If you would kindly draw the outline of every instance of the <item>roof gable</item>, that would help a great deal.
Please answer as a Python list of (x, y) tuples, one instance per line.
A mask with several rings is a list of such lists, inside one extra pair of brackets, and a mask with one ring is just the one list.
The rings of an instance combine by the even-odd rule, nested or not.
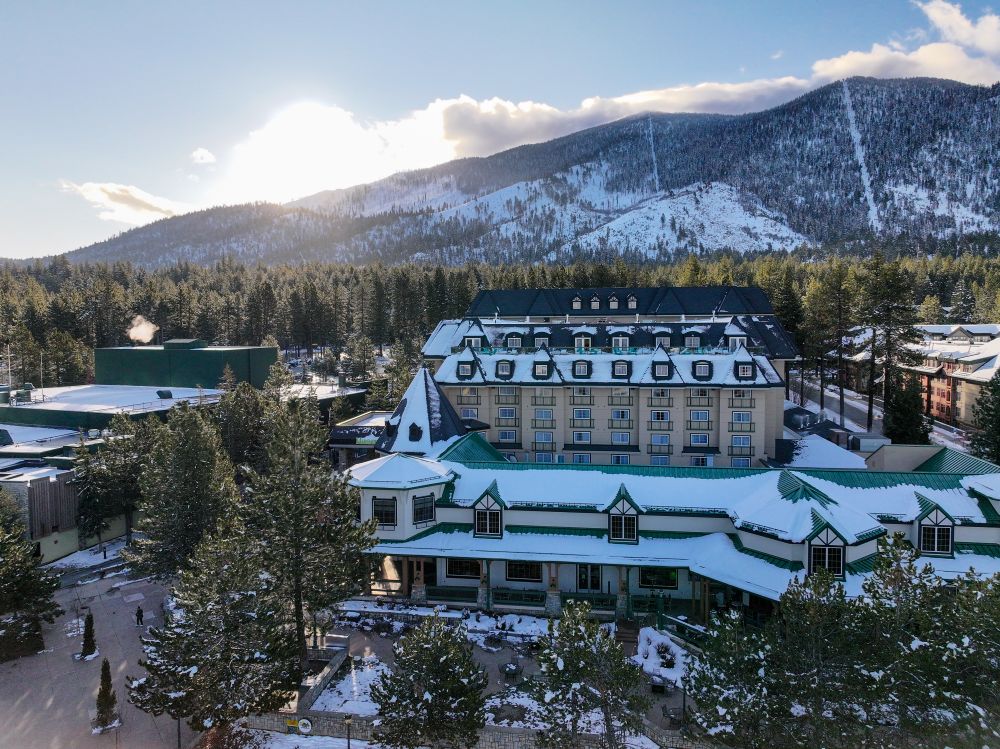
[(420, 367), (392, 415), (387, 421), (384, 431), (376, 444), (376, 450), (383, 453), (397, 452), (419, 455), (428, 455), (434, 453), (436, 448), (443, 447), (466, 433), (465, 426), (426, 368)]

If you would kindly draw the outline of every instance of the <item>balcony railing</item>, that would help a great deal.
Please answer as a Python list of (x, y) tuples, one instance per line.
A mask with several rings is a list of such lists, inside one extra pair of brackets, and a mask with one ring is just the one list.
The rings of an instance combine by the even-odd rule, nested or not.
[(512, 418), (495, 418), (495, 427), (519, 427), (519, 418), (516, 417)]
[(710, 396), (689, 396), (687, 399), (687, 406), (713, 406), (713, 398)]
[(458, 395), (458, 405), (479, 405), (481, 402), (481, 396), (477, 395)]
[(570, 420), (570, 426), (573, 428), (593, 428), (594, 424), (594, 419), (574, 419), (576, 418)]
[(728, 402), (730, 408), (755, 408), (755, 399), (751, 397), (747, 398), (730, 398)]
[(536, 442), (532, 441), (532, 450), (536, 452), (555, 452), (556, 447), (554, 442)]
[(531, 405), (538, 406), (546, 405), (551, 406), (556, 404), (556, 397), (553, 395), (535, 395), (531, 397)]
[(633, 405), (633, 397), (629, 395), (620, 396), (612, 395), (608, 397), (608, 405), (617, 406), (629, 406)]
[(593, 405), (594, 399), (594, 395), (572, 395), (570, 398), (570, 405)]
[(478, 587), (474, 586), (426, 586), (426, 596), (430, 600), (473, 602), (477, 600), (478, 592)]
[(555, 428), (556, 422), (554, 419), (533, 419), (531, 420), (532, 428), (541, 429), (550, 429)]
[(545, 605), (546, 592), (537, 590), (522, 590), (499, 588), (494, 588), (490, 592), (493, 603), (501, 605), (535, 606), (540, 607)]
[(629, 430), (634, 428), (634, 419), (616, 419), (612, 418), (607, 421), (610, 429), (627, 429)]
[(755, 453), (755, 446), (730, 446), (727, 453), (731, 456), (753, 456)]
[(673, 455), (673, 445), (667, 444), (655, 444), (651, 443), (647, 445), (647, 452), (650, 454), (658, 454)]
[(652, 397), (652, 396), (647, 399), (647, 405), (651, 407), (673, 407), (673, 397)]
[(751, 422), (728, 422), (729, 432), (749, 432), (751, 433), (755, 431), (755, 424)]
[(688, 420), (686, 423), (686, 430), (707, 431), (713, 429), (713, 422), (709, 421), (698, 421)]
[(669, 420), (650, 420), (648, 423), (648, 427), (649, 431), (673, 431), (673, 422)]
[(588, 601), (593, 609), (606, 610), (614, 610), (617, 602), (617, 596), (613, 594), (608, 594), (593, 592), (577, 592), (575, 593), (563, 592), (560, 597), (563, 605), (570, 601)]
[(520, 396), (516, 394), (512, 395), (496, 395), (494, 399), (495, 404), (500, 405), (517, 405), (520, 401)]

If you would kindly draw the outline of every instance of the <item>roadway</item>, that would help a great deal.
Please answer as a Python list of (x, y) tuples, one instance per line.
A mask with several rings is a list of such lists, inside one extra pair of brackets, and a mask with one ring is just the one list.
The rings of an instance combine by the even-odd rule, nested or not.
[[(867, 397), (845, 390), (845, 405), (844, 414), (846, 419), (865, 429), (867, 424)], [(828, 417), (833, 421), (839, 423), (839, 395), (826, 391), (825, 410)], [(806, 379), (804, 390), (807, 399), (818, 405), (820, 401), (818, 384)], [(882, 434), (881, 398), (876, 397), (873, 418), (873, 427), (871, 431), (878, 434)], [(798, 376), (793, 374), (790, 378), (790, 391), (795, 394), (800, 393)]]

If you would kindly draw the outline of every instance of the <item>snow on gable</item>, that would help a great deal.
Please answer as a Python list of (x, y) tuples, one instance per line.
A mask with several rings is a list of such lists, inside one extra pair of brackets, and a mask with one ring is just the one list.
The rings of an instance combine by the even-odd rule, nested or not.
[[(417, 372), (392, 415), (386, 422), (386, 426), (375, 447), (377, 451), (385, 453), (391, 452), (424, 455), (436, 454), (467, 431), (451, 405), (442, 395), (439, 387), (426, 368), (420, 368)], [(462, 353), (472, 355), (470, 350)]]

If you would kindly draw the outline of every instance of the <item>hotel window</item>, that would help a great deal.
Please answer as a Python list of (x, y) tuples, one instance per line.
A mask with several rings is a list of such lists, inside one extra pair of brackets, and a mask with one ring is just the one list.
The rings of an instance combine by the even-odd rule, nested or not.
[(655, 339), (655, 347), (661, 347), (665, 349), (669, 349), (671, 344), (671, 340), (669, 336), (657, 336)]
[(517, 462), (516, 454), (511, 452), (502, 453), (502, 455), (507, 462), (513, 463)]
[(744, 399), (752, 397), (750, 389), (733, 389), (733, 399)]
[(521, 348), (522, 340), (520, 336), (512, 336), (508, 338), (507, 345), (509, 348), (513, 348), (517, 349)]
[(534, 376), (537, 378), (548, 378), (548, 363), (536, 363), (534, 366)]
[(478, 419), (478, 408), (466, 407), (461, 408), (461, 419)]
[(464, 342), (465, 346), (477, 349), (481, 347), (481, 337), (465, 337)]
[(613, 373), (615, 377), (628, 377), (629, 373), (629, 367), (627, 362), (614, 362), (614, 371)]
[(582, 302), (579, 297), (575, 297), (572, 301), (572, 310), (580, 310), (582, 307)]
[(651, 444), (656, 445), (670, 445), (670, 435), (667, 433), (656, 433), (650, 435)]
[(735, 423), (750, 423), (752, 414), (748, 411), (734, 411), (732, 414), (732, 421)]
[(458, 375), (461, 377), (472, 377), (472, 365), (469, 363), (458, 363)]
[(414, 497), (413, 502), (413, 520), (414, 524), (432, 522), (435, 517), (434, 496), (432, 494)]
[(737, 370), (737, 376), (745, 379), (753, 377), (753, 364), (739, 364)]
[(951, 526), (939, 525), (941, 526), (921, 525), (920, 531), (920, 545), (921, 551), (936, 554), (950, 554), (952, 549), (952, 530)]
[[(610, 539), (613, 541), (637, 541), (637, 517), (633, 514), (629, 515), (615, 514), (610, 515)], [(619, 456), (627, 458), (629, 456)]]
[(613, 409), (611, 412), (611, 419), (616, 420), (630, 420), (630, 409)]
[(591, 455), (588, 453), (575, 453), (572, 457), (572, 462), (575, 464), (591, 464)]
[(665, 388), (653, 388), (652, 391), (652, 397), (657, 398), (665, 398), (669, 397), (669, 389)]
[(699, 348), (701, 341), (700, 336), (694, 335), (695, 336), (686, 335), (684, 339), (684, 346), (688, 348)]
[(628, 348), (629, 344), (629, 340), (628, 336), (612, 336), (612, 345), (614, 348), (623, 349)]
[(731, 351), (734, 351), (741, 346), (745, 346), (748, 339), (744, 336), (734, 336), (729, 338), (729, 347)]
[(600, 309), (600, 300), (598, 296), (593, 296), (590, 302), (590, 306), (592, 310)]
[(498, 432), (498, 442), (517, 442), (517, 432), (514, 430), (502, 430)]
[(574, 377), (587, 377), (589, 374), (589, 370), (588, 363), (584, 361), (578, 361), (574, 363)]
[(499, 419), (512, 419), (516, 418), (516, 409), (512, 407), (499, 407), (497, 415)]
[(448, 559), (446, 565), (446, 576), (450, 578), (480, 579), (481, 575), (481, 566), (479, 560), (467, 559)]
[(837, 546), (812, 545), (810, 553), (811, 571), (814, 572), (820, 569), (825, 569), (833, 575), (839, 577), (843, 576), (844, 570), (843, 547)]
[(678, 570), (673, 568), (640, 567), (639, 572), (639, 586), (645, 588), (653, 588), (678, 589)]
[(538, 582), (542, 582), (542, 567), (540, 562), (514, 561), (508, 561), (506, 564), (506, 580), (511, 581)]
[(654, 365), (654, 376), (658, 378), (666, 378), (670, 376), (670, 365), (667, 363), (658, 363)]
[(739, 447), (748, 448), (751, 444), (751, 440), (750, 436), (742, 435), (733, 435), (731, 443), (733, 447)]
[(573, 408), (573, 420), (586, 420), (591, 418), (591, 408)]
[(707, 388), (693, 388), (689, 391), (690, 397), (701, 398), (710, 397), (710, 390)]
[(625, 454), (611, 454), (611, 465), (629, 465), (630, 463), (629, 455)]
[(500, 510), (496, 509), (477, 509), (475, 513), (475, 535), (480, 536), (499, 536), (501, 532), (501, 527)]
[(650, 458), (650, 466), (670, 466), (670, 456), (666, 455), (651, 455)]
[(633, 296), (629, 296), (627, 300), (627, 304), (628, 308), (634, 310), (637, 306), (637, 299)]
[(655, 410), (650, 412), (650, 420), (656, 422), (670, 422), (670, 412), (666, 410)]
[(611, 432), (611, 440), (612, 444), (619, 445), (628, 445), (630, 442), (630, 432)]
[(590, 395), (591, 391), (590, 387), (584, 386), (577, 386), (573, 388), (573, 396), (581, 397), (585, 397)]
[(535, 455), (535, 463), (544, 464), (549, 464), (553, 463), (553, 454), (549, 452), (536, 452)]
[(460, 395), (467, 397), (473, 397), (478, 396), (478, 387), (466, 386), (460, 389)]
[(534, 441), (537, 443), (544, 443), (548, 444), (553, 442), (553, 432), (549, 431), (538, 431), (534, 433)]
[(690, 436), (690, 445), (693, 447), (708, 447), (709, 443), (709, 435), (704, 433), (692, 433)]
[(591, 432), (587, 431), (573, 431), (573, 440), (574, 444), (589, 444), (591, 441)]
[(534, 411), (534, 418), (537, 420), (553, 420), (553, 410), (546, 408), (536, 408)]
[(589, 350), (591, 347), (591, 338), (588, 336), (575, 336), (575, 348), (583, 350)]
[(534, 340), (534, 347), (539, 348), (547, 347), (548, 343), (548, 337), (536, 337)]
[(501, 361), (497, 363), (497, 377), (508, 377), (511, 375), (512, 371), (511, 363), (507, 361)]
[(498, 395), (505, 396), (513, 396), (517, 394), (517, 390), (515, 386), (499, 386), (498, 389)]
[(395, 528), (396, 524), (396, 498), (373, 498), (373, 517), (380, 528)]
[(705, 410), (691, 410), (690, 413), (690, 421), (695, 422), (709, 422), (709, 411)]
[(612, 296), (609, 300), (609, 309), (618, 309), (619, 303), (617, 297)]
[(731, 467), (736, 468), (749, 468), (751, 465), (751, 459), (746, 457), (731, 458)]
[(707, 456), (691, 456), (689, 465), (693, 467), (706, 467), (710, 464)]
[(710, 364), (704, 362), (700, 362), (695, 364), (695, 369), (694, 373), (696, 377), (706, 378), (711, 376), (711, 369)]

